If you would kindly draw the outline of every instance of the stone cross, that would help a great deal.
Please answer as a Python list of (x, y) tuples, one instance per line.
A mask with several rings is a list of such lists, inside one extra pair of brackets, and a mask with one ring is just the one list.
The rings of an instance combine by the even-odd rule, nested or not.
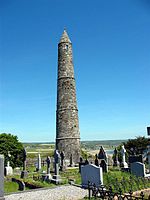
[(10, 162), (8, 160), (7, 165), (5, 168), (5, 176), (12, 175), (13, 174), (13, 170), (11, 166), (10, 167)]
[(58, 151), (59, 150), (55, 150), (54, 154), (55, 168), (55, 175), (59, 175), (59, 171), (60, 159), (60, 155)]
[(61, 158), (59, 153), (58, 150), (55, 150), (54, 153), (54, 157), (55, 171), (55, 175), (53, 175), (53, 177), (52, 181), (57, 184), (60, 182), (61, 182), (60, 176), (59, 173), (60, 162), (60, 158)]
[(128, 165), (125, 160), (125, 156), (126, 150), (123, 144), (122, 146), (121, 152), (122, 156), (122, 160), (123, 158), (122, 163), (124, 168), (128, 168)]
[(21, 178), (23, 178), (27, 177), (28, 174), (26, 170), (26, 161), (27, 153), (25, 147), (23, 150), (23, 171), (21, 173)]
[(4, 195), (4, 156), (2, 155), (0, 155), (0, 200), (5, 200)]

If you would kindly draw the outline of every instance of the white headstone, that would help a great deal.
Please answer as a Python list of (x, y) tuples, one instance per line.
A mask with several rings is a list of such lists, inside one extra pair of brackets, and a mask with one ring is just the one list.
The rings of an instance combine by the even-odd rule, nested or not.
[(93, 164), (88, 164), (90, 165), (81, 166), (81, 174), (82, 186), (84, 187), (88, 187), (88, 182), (91, 181), (89, 182), (96, 185), (96, 187), (98, 187), (103, 184), (103, 175), (102, 168), (97, 166)]
[(5, 176), (9, 176), (13, 175), (13, 170), (11, 166), (10, 167), (10, 162), (8, 160), (7, 165), (5, 168)]
[(123, 144), (121, 151), (123, 160), (122, 163), (124, 168), (128, 168), (128, 165), (125, 160), (125, 156), (126, 150)]

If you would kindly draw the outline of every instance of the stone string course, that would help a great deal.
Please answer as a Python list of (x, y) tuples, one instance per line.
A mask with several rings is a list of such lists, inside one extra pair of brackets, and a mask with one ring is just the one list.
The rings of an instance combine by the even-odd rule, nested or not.
[(34, 190), (26, 192), (19, 193), (13, 194), (6, 196), (5, 195), (5, 200), (77, 200), (82, 199), (86, 196), (88, 195), (88, 191), (75, 186), (62, 186), (58, 187), (49, 189), (36, 190), (36, 191)]

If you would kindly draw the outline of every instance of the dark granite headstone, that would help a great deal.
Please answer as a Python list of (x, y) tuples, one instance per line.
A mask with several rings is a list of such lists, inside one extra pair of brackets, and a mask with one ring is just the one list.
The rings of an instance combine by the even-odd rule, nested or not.
[(98, 166), (99, 166), (99, 163), (97, 153), (95, 156), (95, 165)]
[(23, 171), (21, 173), (21, 178), (26, 178), (28, 175), (28, 173), (26, 169), (26, 161), (27, 153), (25, 147), (23, 150)]
[(85, 165), (84, 161), (83, 163), (83, 159), (84, 158), (80, 157), (79, 166), (79, 173), (81, 173), (81, 166)]
[(150, 137), (150, 127), (147, 127), (147, 133)]
[(100, 167), (102, 167), (103, 172), (107, 172), (108, 171), (107, 168), (107, 164), (105, 160), (101, 160)]
[(47, 166), (47, 174), (50, 174), (50, 169), (51, 159), (48, 155), (46, 160)]
[(102, 159), (107, 160), (106, 155), (106, 153), (103, 147), (101, 145), (98, 155), (98, 159), (101, 159), (104, 160)]
[(115, 148), (113, 156), (113, 166), (118, 166), (118, 152), (116, 148)]
[(61, 160), (60, 167), (60, 171), (63, 171), (64, 167), (64, 161), (65, 155), (63, 151), (62, 150), (60, 154)]

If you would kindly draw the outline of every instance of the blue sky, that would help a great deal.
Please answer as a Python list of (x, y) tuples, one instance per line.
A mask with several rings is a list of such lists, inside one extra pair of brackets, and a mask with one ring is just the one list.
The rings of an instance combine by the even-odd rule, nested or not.
[(136, 136), (147, 136), (146, 127), (150, 125), (150, 94), (149, 90), (150, 60), (150, 4), (149, 0), (93, 0), (54, 0), (1, 0), (0, 3), (0, 132), (11, 133), (18, 136), (19, 140), (26, 142), (39, 141), (55, 141), (55, 128), (57, 70), (57, 46), (64, 28), (65, 27), (73, 44), (73, 52), (79, 114), (79, 121), (81, 140), (93, 140), (124, 139), (133, 138)]

